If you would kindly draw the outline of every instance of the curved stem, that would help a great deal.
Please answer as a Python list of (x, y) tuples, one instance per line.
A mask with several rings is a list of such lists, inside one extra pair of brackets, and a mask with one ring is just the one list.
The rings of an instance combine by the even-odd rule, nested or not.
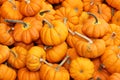
[(47, 13), (51, 11), (49, 10), (45, 10), (38, 13), (42, 16), (43, 15), (45, 14), (43, 13)]
[(30, 2), (30, 0), (25, 0), (25, 1), (28, 5)]
[(16, 20), (6, 19), (3, 21), (13, 23), (19, 23), (24, 25), (24, 27), (27, 27), (27, 23), (26, 23), (21, 20)]
[(11, 53), (17, 58), (18, 55), (13, 52), (15, 51), (10, 50)]
[(83, 38), (89, 42), (89, 43), (93, 43), (93, 41), (89, 38), (88, 37), (81, 34), (75, 31), (74, 33), (79, 36)]
[(53, 66), (53, 64), (49, 63), (45, 60), (41, 58), (40, 57), (40, 62), (44, 62), (46, 64), (50, 66)]
[(44, 46), (44, 50), (50, 49), (54, 47), (51, 46)]
[(68, 32), (72, 34), (72, 35), (76, 35), (75, 34), (72, 30), (68, 28)]
[(99, 4), (96, 4), (98, 9), (98, 13), (101, 14), (102, 12), (100, 8)]
[(42, 20), (48, 24), (50, 28), (53, 28), (54, 27), (48, 20), (44, 19)]
[(98, 22), (98, 21), (97, 17), (93, 14), (89, 12), (87, 12), (87, 13), (95, 18), (95, 24), (99, 23)]
[(69, 57), (68, 54), (63, 60), (56, 68), (56, 70), (60, 70), (58, 69), (66, 62)]
[(12, 7), (16, 9), (17, 8), (15, 4), (16, 3), (12, 1), (14, 0), (7, 0), (14, 6)]

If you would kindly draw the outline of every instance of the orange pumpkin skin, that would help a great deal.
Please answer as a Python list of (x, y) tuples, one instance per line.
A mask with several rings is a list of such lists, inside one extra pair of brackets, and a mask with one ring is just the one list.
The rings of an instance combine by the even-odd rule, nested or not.
[(101, 58), (95, 58), (97, 59), (93, 59), (92, 61), (94, 64), (94, 66), (95, 70), (92, 78), (90, 79), (93, 80), (91, 79), (96, 80), (109, 80), (108, 77), (109, 79), (110, 73), (107, 73), (109, 72), (105, 69), (104, 68), (102, 63), (100, 59)]
[[(5, 19), (10, 19), (19, 20), (23, 18), (23, 16), (19, 11), (20, 2), (18, 1), (13, 0), (11, 1), (16, 4), (15, 5), (14, 7), (13, 4), (9, 1), (5, 1), (2, 5), (0, 11), (1, 9), (1, 16)], [(16, 6), (16, 7), (15, 8), (15, 6)]]
[(4, 64), (1, 64), (0, 67), (0, 80), (15, 80), (17, 75), (15, 70), (11, 68)]
[(42, 28), (40, 32), (40, 36), (43, 43), (43, 44), (48, 45), (52, 46), (50, 45), (56, 45), (60, 44), (65, 41), (68, 35), (68, 28), (63, 24), (65, 23), (61, 23), (63, 22), (56, 20), (54, 20), (50, 23), (52, 23), (52, 26), (51, 26), (47, 24), (45, 24)]
[(64, 1), (65, 0), (45, 0), (52, 4), (58, 4)]
[(51, 21), (55, 19), (55, 15), (54, 17), (55, 13), (55, 10), (54, 10), (52, 5), (48, 3), (43, 1), (41, 4), (41, 8), (37, 14), (35, 15), (36, 19), (40, 20), (38, 21), (43, 21), (41, 20), (45, 19), (51, 22)]
[(120, 11), (116, 11), (112, 18), (112, 23), (120, 26), (120, 14), (119, 16), (120, 12)]
[(79, 15), (82, 13), (83, 9), (83, 2), (80, 0), (66, 0), (62, 2), (62, 6), (65, 7), (70, 7), (74, 9), (78, 14)]
[(97, 23), (96, 20), (93, 18), (89, 18), (91, 19), (87, 19), (85, 23), (84, 23), (82, 28), (82, 32), (89, 37), (95, 38), (99, 38), (102, 37), (108, 32), (109, 28), (108, 27), (109, 25), (104, 19), (98, 18), (97, 17), (98, 21)]
[[(69, 69), (71, 77), (75, 80), (87, 80), (91, 78), (94, 72), (94, 65), (92, 61), (89, 60), (91, 59), (79, 57), (71, 61), (70, 68)], [(88, 66), (89, 66), (89, 67), (88, 68)]]
[(49, 49), (49, 46), (47, 50), (46, 48), (46, 57), (47, 61), (52, 62), (52, 63), (61, 61), (65, 56), (67, 51), (67, 44), (64, 42), (60, 44), (52, 47), (52, 48)]
[(0, 0), (0, 5), (1, 5), (6, 1), (8, 0)]
[[(58, 20), (59, 20), (65, 24), (68, 28), (73, 29), (76, 24), (77, 26), (78, 22), (78, 16), (77, 12), (74, 12), (76, 11), (72, 8), (68, 7), (62, 7), (56, 10), (55, 19)], [(66, 23), (65, 21), (66, 18)]]
[(39, 70), (42, 64), (42, 62), (40, 62), (40, 60), (41, 58), (45, 60), (46, 58), (46, 53), (42, 47), (36, 46), (34, 46), (30, 48), (27, 55), (26, 60), (26, 67), (31, 71), (35, 71)]
[(27, 50), (25, 48), (18, 46), (14, 47), (13, 47), (10, 52), (10, 55), (7, 62), (13, 67), (17, 69), (19, 69), (25, 67), (26, 58), (27, 54)]
[(118, 25), (114, 24), (110, 24), (108, 33), (102, 38), (105, 42), (106, 44), (106, 46), (118, 45), (119, 47), (120, 43), (120, 35), (119, 37), (120, 33), (120, 27)]
[(21, 42), (19, 41), (26, 43), (27, 44), (31, 43), (31, 42), (36, 40), (40, 37), (39, 33), (42, 27), (42, 23), (35, 18), (33, 17), (27, 17), (22, 20), (26, 23), (26, 25), (18, 23), (15, 25), (14, 29), (13, 36), (15, 40), (16, 41)]
[(10, 46), (11, 45), (15, 42), (10, 30), (11, 30), (9, 26), (8, 26), (4, 23), (0, 23), (0, 42), (1, 44)]
[(78, 54), (83, 57), (91, 58), (95, 58), (100, 56), (104, 53), (106, 46), (104, 40), (100, 39), (95, 39), (94, 38), (93, 43), (91, 43), (84, 41), (77, 41), (75, 44), (75, 48)]
[(102, 3), (104, 4), (98, 4), (93, 6), (90, 10), (90, 12), (94, 14), (98, 17), (103, 19), (107, 22), (109, 22), (111, 19), (112, 15), (112, 11), (110, 7), (106, 4)]
[(21, 7), (20, 5), (20, 10), (21, 14), (23, 14), (25, 16), (30, 16), (28, 17), (36, 15), (39, 11), (41, 9), (40, 5), (41, 7), (41, 2), (44, 0), (22, 0), (21, 4), (20, 2)]
[(120, 0), (106, 0), (107, 3), (114, 8), (118, 9), (119, 10), (120, 10), (120, 6), (119, 3), (120, 5)]
[(40, 80), (70, 80), (69, 72), (63, 67), (60, 67), (59, 69), (55, 68), (59, 65), (55, 64), (51, 66), (47, 65), (48, 64), (43, 64), (40, 69)]
[(114, 45), (112, 46), (108, 46), (105, 51), (103, 55), (101, 56), (101, 60), (103, 64), (107, 70), (108, 71), (111, 73), (113, 73), (118, 72), (119, 74), (120, 70), (120, 66), (119, 68), (120, 60), (120, 55), (119, 57), (120, 53), (120, 49), (119, 46)]
[(112, 74), (111, 74), (108, 80), (120, 80), (120, 73), (114, 73)]
[(18, 80), (40, 80), (39, 73), (39, 71), (33, 72), (34, 71), (30, 71), (26, 68), (22, 68), (18, 70)]
[(9, 57), (10, 53), (10, 48), (9, 50), (8, 46), (2, 45), (0, 45), (0, 56), (1, 56), (0, 60), (0, 64), (6, 61)]

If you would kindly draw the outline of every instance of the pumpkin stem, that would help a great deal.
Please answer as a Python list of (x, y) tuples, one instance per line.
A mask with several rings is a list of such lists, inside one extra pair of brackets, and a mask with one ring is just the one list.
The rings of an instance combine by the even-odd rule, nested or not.
[(114, 38), (115, 38), (116, 34), (117, 33), (113, 32), (112, 33), (111, 37)]
[(53, 28), (54, 27), (48, 20), (44, 19), (42, 20), (48, 24), (50, 28)]
[(68, 32), (72, 34), (72, 35), (76, 35), (75, 34), (72, 30), (68, 28)]
[(41, 58), (40, 57), (40, 62), (44, 62), (46, 64), (50, 66), (53, 66), (53, 64), (49, 63), (45, 60)]
[(12, 27), (6, 32), (11, 33), (9, 32), (14, 31), (14, 27)]
[(51, 46), (44, 46), (44, 50), (50, 49), (54, 47)]
[(94, 4), (94, 0), (90, 0), (90, 5), (93, 5)]
[(19, 23), (24, 25), (24, 29), (25, 28), (27, 27), (27, 23), (26, 23), (21, 20), (17, 20), (5, 19), (5, 22), (15, 23)]
[(75, 31), (74, 33), (79, 36), (83, 38), (89, 42), (91, 44), (94, 42), (89, 38), (88, 37), (81, 34)]
[(60, 70), (58, 69), (66, 62), (69, 57), (68, 54), (63, 60), (56, 68), (56, 70)]
[(43, 13), (47, 13), (51, 11), (49, 10), (45, 10), (38, 13), (42, 16), (45, 14)]
[(111, 11), (112, 16), (114, 16), (115, 10), (112, 6)]
[(15, 51), (10, 50), (10, 51), (17, 59), (18, 55), (13, 52)]
[(99, 4), (96, 4), (98, 9), (98, 13), (101, 14), (102, 12), (100, 8)]
[(17, 8), (15, 4), (16, 3), (12, 1), (14, 0), (8, 0), (13, 6), (14, 10), (15, 9)]
[(99, 23), (98, 22), (98, 21), (97, 17), (93, 14), (89, 12), (87, 12), (87, 13), (95, 18), (95, 24)]
[(117, 56), (120, 60), (120, 54), (119, 54)]
[(63, 23), (66, 25), (68, 18), (64, 17), (63, 19)]
[(30, 2), (30, 0), (25, 0), (25, 1), (28, 5)]
[(101, 80), (100, 76), (99, 78), (98, 76), (96, 80)]

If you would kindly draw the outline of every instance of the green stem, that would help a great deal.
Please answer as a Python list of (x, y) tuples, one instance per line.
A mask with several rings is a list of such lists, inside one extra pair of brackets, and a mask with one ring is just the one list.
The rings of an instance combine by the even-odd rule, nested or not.
[(98, 19), (97, 18), (93, 13), (87, 12), (87, 13), (95, 18), (95, 24), (99, 23), (98, 22)]
[(38, 13), (42, 16), (43, 15), (45, 14), (43, 13), (47, 13), (51, 11), (49, 10), (45, 10)]

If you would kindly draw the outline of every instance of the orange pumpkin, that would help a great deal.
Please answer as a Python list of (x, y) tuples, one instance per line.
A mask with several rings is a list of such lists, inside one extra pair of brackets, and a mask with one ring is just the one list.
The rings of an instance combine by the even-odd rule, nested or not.
[(110, 75), (109, 80), (120, 80), (120, 73), (114, 73)]
[(69, 69), (71, 77), (75, 80), (87, 80), (91, 78), (94, 72), (94, 65), (92, 61), (89, 60), (91, 59), (80, 57), (77, 58), (71, 61), (70, 68)]
[(120, 11), (116, 11), (111, 20), (112, 20), (112, 23), (120, 26), (120, 14), (119, 16), (120, 12)]
[(4, 64), (1, 64), (0, 67), (0, 80), (15, 80), (17, 76), (17, 74), (15, 70), (11, 68)]
[(19, 11), (20, 2), (18, 1), (12, 0), (9, 0), (5, 1), (2, 5), (0, 10), (1, 12), (1, 16), (5, 19), (10, 19), (19, 20), (23, 18), (23, 16)]
[(25, 16), (33, 16), (37, 14), (41, 8), (40, 5), (41, 7), (41, 2), (44, 0), (22, 0), (20, 3), (20, 10), (21, 14), (23, 14)]
[(18, 75), (18, 80), (40, 80), (39, 73), (39, 71), (34, 72), (30, 71), (26, 68), (22, 68), (18, 70), (18, 73), (17, 77)]
[(78, 14), (79, 15), (82, 13), (83, 9), (83, 4), (82, 0), (66, 0), (62, 2), (62, 6), (65, 7), (69, 7), (74, 9)]
[(105, 51), (103, 55), (101, 56), (101, 60), (106, 69), (111, 73), (115, 73), (116, 72), (120, 73), (120, 66), (119, 68), (120, 60), (120, 47), (115, 45), (111, 46), (108, 46)]
[(10, 55), (7, 61), (11, 66), (17, 69), (19, 69), (25, 67), (26, 58), (27, 54), (27, 50), (25, 48), (18, 46), (14, 47), (10, 50)]
[(9, 57), (10, 53), (10, 48), (9, 50), (8, 46), (2, 45), (0, 43), (0, 56), (1, 56), (0, 60), (0, 64), (6, 61)]
[(5, 21), (10, 22), (16, 23), (14, 27), (13, 38), (14, 36), (15, 41), (21, 42), (19, 41), (26, 43), (27, 44), (31, 43), (31, 42), (36, 40), (40, 37), (39, 33), (42, 27), (42, 23), (35, 18), (33, 17), (25, 17), (24, 19), (19, 21), (20, 20), (9, 20), (9, 19)]
[(34, 46), (30, 48), (27, 55), (26, 60), (26, 67), (31, 71), (35, 71), (39, 70), (42, 64), (42, 62), (40, 60), (41, 58), (45, 60), (46, 58), (46, 53), (42, 47), (36, 46)]
[(1, 44), (10, 46), (11, 45), (15, 42), (11, 32), (12, 32), (12, 29), (14, 28), (11, 28), (4, 23), (0, 23), (0, 42)]
[(58, 62), (62, 60), (65, 56), (67, 51), (67, 44), (64, 42), (60, 44), (52, 47), (50, 49), (48, 45), (48, 48), (46, 48), (46, 57), (47, 61), (51, 62), (55, 63), (53, 62)]
[(40, 32), (40, 36), (42, 41), (45, 45), (51, 45), (49, 46), (56, 45), (60, 44), (65, 41), (68, 35), (68, 28), (63, 24), (65, 23), (61, 23), (63, 22), (57, 20), (53, 20), (51, 23), (48, 21), (44, 19), (44, 21), (48, 24), (45, 24), (42, 28)]

